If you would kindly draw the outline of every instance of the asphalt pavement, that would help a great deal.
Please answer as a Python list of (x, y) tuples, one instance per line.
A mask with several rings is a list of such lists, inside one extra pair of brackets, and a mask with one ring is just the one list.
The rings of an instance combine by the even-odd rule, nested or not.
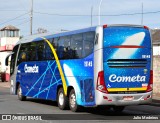
[[(58, 107), (56, 102), (43, 100), (37, 99), (29, 98), (28, 97), (26, 101), (19, 101), (17, 97), (17, 95), (10, 95), (9, 91), (10, 83), (8, 82), (0, 82), (0, 114), (6, 114), (23, 115), (32, 114), (37, 115), (39, 114), (43, 116), (44, 113), (45, 117), (45, 118), (54, 119), (55, 119), (56, 122), (60, 123), (60, 119), (61, 121), (67, 123), (65, 122), (71, 123), (71, 121), (67, 121), (72, 119), (72, 121), (75, 122), (83, 122), (87, 123), (91, 121), (94, 122), (106, 122), (113, 123), (111, 122), (123, 123), (121, 122), (129, 123), (134, 121), (143, 123), (144, 120), (139, 119), (137, 118), (150, 117), (157, 117), (158, 115), (159, 120), (147, 120), (147, 123), (150, 122), (159, 122), (160, 118), (160, 98), (154, 95), (153, 102), (151, 105), (147, 105), (127, 106), (124, 110), (124, 111), (120, 113), (118, 112), (114, 112), (111, 108), (109, 111), (106, 107), (98, 109), (96, 108), (82, 108), (81, 112), (75, 113), (69, 110), (60, 110)], [(50, 123), (51, 123), (51, 120), (45, 120), (45, 122)]]
[[(160, 105), (160, 94), (157, 94), (153, 93), (153, 100), (152, 100), (154, 105), (155, 103), (157, 105), (158, 102)], [(0, 82), (0, 87), (9, 88), (10, 88), (10, 82)]]

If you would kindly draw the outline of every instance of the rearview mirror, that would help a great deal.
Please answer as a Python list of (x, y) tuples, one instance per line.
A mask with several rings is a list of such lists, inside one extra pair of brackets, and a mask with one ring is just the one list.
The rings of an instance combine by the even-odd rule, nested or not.
[(12, 53), (8, 55), (5, 60), (5, 65), (8, 66), (9, 65), (8, 62), (9, 64), (9, 59), (12, 55), (14, 53)]

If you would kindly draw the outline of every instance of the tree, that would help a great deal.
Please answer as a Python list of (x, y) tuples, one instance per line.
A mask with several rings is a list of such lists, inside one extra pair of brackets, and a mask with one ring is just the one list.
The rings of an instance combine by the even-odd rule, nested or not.
[(48, 31), (46, 29), (42, 28), (38, 28), (37, 31), (39, 33), (47, 33)]

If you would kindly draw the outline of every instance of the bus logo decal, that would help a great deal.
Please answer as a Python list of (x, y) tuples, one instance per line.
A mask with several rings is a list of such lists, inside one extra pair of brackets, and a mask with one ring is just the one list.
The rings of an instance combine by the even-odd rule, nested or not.
[(39, 73), (39, 68), (40, 67), (36, 66), (36, 64), (33, 66), (29, 66), (26, 64), (25, 63), (24, 69), (25, 73)]
[(146, 78), (146, 76), (139, 76), (141, 75), (134, 76), (130, 77), (132, 76), (117, 76), (114, 74), (113, 74), (109, 76), (109, 81), (112, 82), (145, 82)]

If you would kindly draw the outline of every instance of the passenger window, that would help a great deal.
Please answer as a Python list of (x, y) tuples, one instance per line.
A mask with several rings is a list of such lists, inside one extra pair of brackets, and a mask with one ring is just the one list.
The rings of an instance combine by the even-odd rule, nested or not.
[(85, 57), (91, 54), (92, 52), (93, 54), (94, 43), (95, 33), (93, 32), (88, 32), (83, 34), (84, 46), (84, 56), (82, 57)]
[(74, 35), (59, 37), (54, 38), (50, 39), (49, 40), (53, 46), (57, 53), (59, 59), (76, 59), (85, 57), (91, 54), (92, 53), (93, 53), (94, 44), (95, 32), (85, 32), (87, 33), (74, 34)]
[(17, 64), (19, 65), (21, 62), (24, 62), (28, 60), (27, 52), (29, 48), (29, 44), (21, 44), (20, 51), (19, 52)]
[(52, 38), (54, 39), (50, 39), (50, 41), (55, 50), (56, 51), (57, 51), (58, 43), (57, 43), (59, 38)]
[(82, 58), (82, 55), (83, 51), (82, 53), (83, 49), (83, 38), (82, 34), (74, 34), (76, 35), (72, 35), (71, 40), (71, 46), (72, 54), (71, 54), (73, 59)]
[(45, 59), (48, 60), (53, 60), (54, 58), (54, 56), (50, 47), (47, 42), (46, 44), (45, 42)]
[(46, 60), (45, 59), (45, 48), (44, 41), (39, 41), (41, 42), (37, 42), (37, 53), (38, 61)]
[(31, 42), (33, 43), (29, 43), (29, 47), (28, 51), (27, 55), (28, 53), (28, 61), (37, 61), (36, 50), (36, 42)]
[(59, 42), (58, 40), (58, 45), (57, 52), (59, 59), (70, 59), (70, 53), (69, 55), (70, 45), (70, 36), (63, 36), (65, 37), (60, 37)]

